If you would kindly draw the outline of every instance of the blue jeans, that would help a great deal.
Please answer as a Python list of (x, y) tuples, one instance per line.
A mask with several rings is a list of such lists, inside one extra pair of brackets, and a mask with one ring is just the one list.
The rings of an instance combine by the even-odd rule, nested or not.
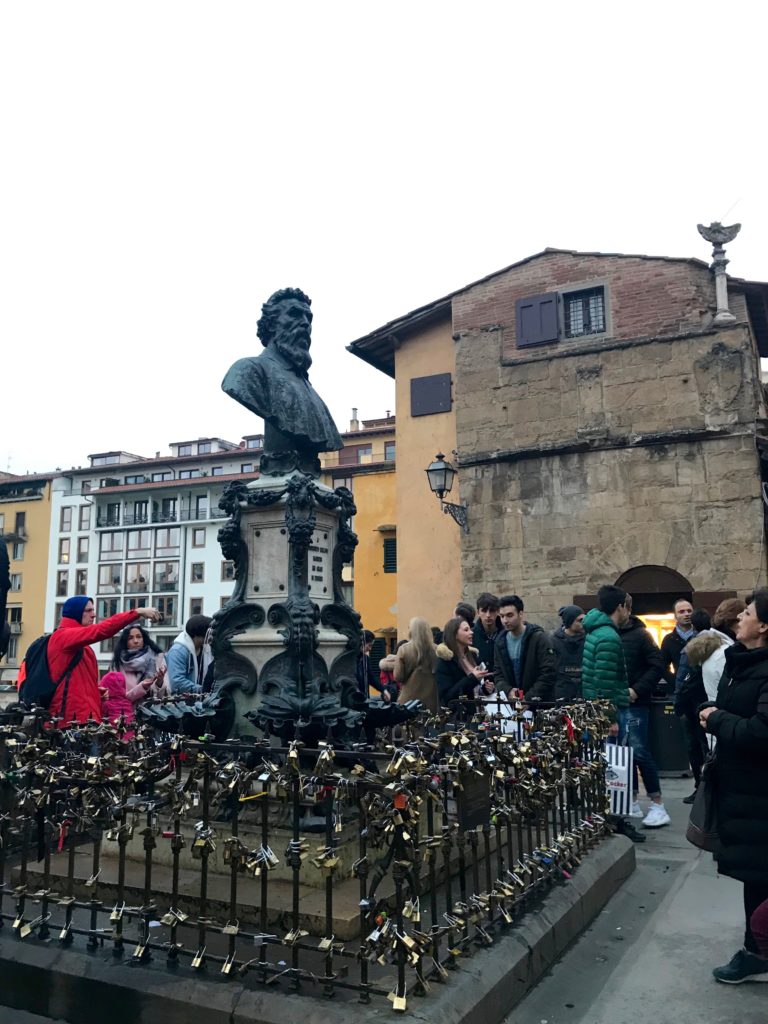
[(660, 781), (655, 763), (648, 747), (648, 735), (650, 708), (646, 706), (632, 706), (619, 709), (619, 743), (626, 741), (633, 751), (633, 794), (636, 799), (638, 788), (637, 774), (638, 768), (649, 798), (661, 796)]

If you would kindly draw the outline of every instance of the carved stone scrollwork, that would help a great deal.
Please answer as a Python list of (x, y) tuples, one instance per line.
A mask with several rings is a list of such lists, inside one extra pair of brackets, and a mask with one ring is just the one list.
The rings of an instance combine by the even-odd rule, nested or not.
[(213, 616), (211, 631), (211, 647), (214, 659), (214, 686), (217, 691), (239, 688), (248, 695), (255, 694), (257, 686), (257, 673), (255, 665), (248, 659), (232, 650), (232, 638), (251, 628), (257, 628), (265, 623), (266, 617), (263, 607), (257, 604), (235, 604), (231, 602)]

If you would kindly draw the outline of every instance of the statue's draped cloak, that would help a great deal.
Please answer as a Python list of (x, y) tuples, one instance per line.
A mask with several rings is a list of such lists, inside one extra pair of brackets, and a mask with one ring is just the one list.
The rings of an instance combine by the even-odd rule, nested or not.
[(310, 383), (306, 375), (300, 375), (280, 355), (273, 346), (269, 346), (260, 356), (243, 358), (234, 363), (225, 376), (221, 387), (227, 394), (275, 427), (282, 433), (296, 439), (298, 449), (310, 448), (317, 452), (341, 450), (343, 443), (328, 408)]

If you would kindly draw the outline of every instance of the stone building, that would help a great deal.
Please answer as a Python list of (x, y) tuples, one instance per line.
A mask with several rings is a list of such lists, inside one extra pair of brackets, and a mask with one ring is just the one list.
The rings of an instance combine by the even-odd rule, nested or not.
[[(719, 316), (714, 278), (708, 264), (696, 259), (617, 255), (548, 249), (407, 315), (350, 345), (351, 351), (396, 377), (398, 401), (411, 383), (397, 379), (402, 351), (421, 348), (422, 362), (437, 331), (442, 335), (432, 376), (450, 374), (449, 410), (454, 414), (462, 497), (469, 509), (470, 532), (461, 536), (461, 589), (469, 600), (481, 589), (520, 592), (531, 619), (553, 626), (557, 607), (576, 599), (588, 605), (600, 584), (620, 582), (635, 594), (638, 612), (663, 611), (681, 593), (710, 608), (726, 595), (744, 593), (766, 580), (766, 554), (760, 453), (768, 438), (759, 356), (768, 354), (768, 284), (727, 279), (730, 315)], [(408, 419), (397, 406), (398, 452), (408, 449)], [(399, 516), (401, 550), (416, 540), (404, 534), (424, 527)], [(398, 492), (417, 483), (403, 478), (398, 468)], [(443, 335), (450, 329), (454, 348), (446, 354)]]

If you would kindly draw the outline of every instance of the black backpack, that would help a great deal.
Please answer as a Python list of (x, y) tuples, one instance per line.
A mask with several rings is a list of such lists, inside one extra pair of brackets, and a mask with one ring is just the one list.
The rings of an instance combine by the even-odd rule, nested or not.
[[(82, 648), (76, 653), (59, 679), (53, 680), (50, 673), (48, 658), (48, 644), (51, 634), (45, 634), (34, 641), (27, 650), (24, 661), (26, 668), (26, 675), (18, 693), (20, 701), (29, 706), (34, 704), (47, 709), (58, 686), (66, 679), (66, 687), (72, 672), (83, 656)], [(62, 712), (64, 707), (64, 702), (62, 702)]]

